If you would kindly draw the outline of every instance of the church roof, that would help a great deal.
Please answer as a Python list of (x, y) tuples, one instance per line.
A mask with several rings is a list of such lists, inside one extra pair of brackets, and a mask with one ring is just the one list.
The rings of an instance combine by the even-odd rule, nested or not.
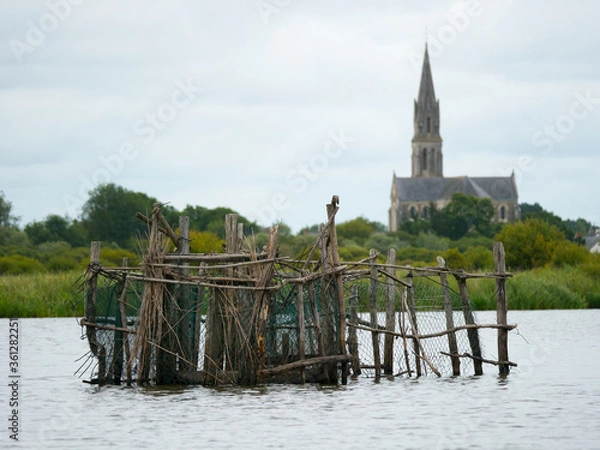
[(459, 193), (480, 198), (488, 198), (494, 201), (518, 201), (518, 195), (516, 185), (513, 177), (475, 177), (461, 176), (463, 177), (441, 178), (413, 178), (395, 177), (396, 190), (400, 201), (412, 201), (419, 202), (443, 200), (451, 200), (453, 193)]

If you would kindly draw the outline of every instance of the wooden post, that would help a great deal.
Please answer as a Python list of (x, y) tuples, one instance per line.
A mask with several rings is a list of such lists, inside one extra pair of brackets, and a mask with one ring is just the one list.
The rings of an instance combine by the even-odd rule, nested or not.
[[(177, 362), (177, 354), (181, 350), (177, 347), (179, 312), (178, 298), (181, 286), (173, 285), (167, 287), (159, 283), (155, 283), (154, 287), (157, 293), (156, 298), (157, 303), (162, 303), (162, 312), (158, 311), (156, 319), (159, 325), (156, 340), (157, 345), (156, 352), (156, 385), (172, 384), (176, 380)], [(153, 253), (153, 262), (162, 263), (162, 253), (163, 235), (158, 234), (158, 219), (162, 222), (166, 229), (170, 230), (168, 234), (177, 246), (179, 240), (164, 217), (160, 212), (160, 204), (155, 204), (152, 216), (153, 221), (151, 235), (155, 234), (150, 243), (150, 249)], [(162, 278), (162, 271), (155, 274)]]
[[(225, 290), (221, 305), (223, 317), (224, 325), (225, 366), (225, 370), (236, 370), (239, 365), (237, 347), (237, 342), (235, 330), (235, 319), (234, 317), (237, 313), (238, 306), (236, 300), (236, 293), (232, 290)], [(235, 214), (227, 214), (225, 217), (225, 227), (226, 253), (236, 253), (239, 245), (238, 240), (238, 235), (239, 231), (237, 221), (239, 217)], [(233, 277), (233, 269), (227, 269), (227, 276)]]
[(416, 307), (415, 294), (414, 281), (411, 271), (407, 276), (410, 280), (411, 288), (407, 288), (407, 306), (409, 317), (409, 321), (411, 325), (412, 333), (415, 337), (413, 340), (413, 349), (415, 356), (415, 364), (417, 377), (422, 376), (421, 367), (421, 357), (419, 341), (417, 337), (419, 335), (417, 318), (416, 313)]
[[(445, 273), (440, 273), (440, 282), (442, 287), (442, 291), (444, 303), (444, 308), (446, 320), (446, 329), (454, 329), (453, 311), (447, 277)], [(460, 376), (460, 359), (458, 356), (458, 349), (455, 332), (450, 332), (448, 336), (449, 353), (457, 356), (451, 356), (451, 360), (453, 372), (453, 376)], [(442, 257), (438, 257), (438, 267), (442, 269), (445, 268), (445, 262)]]
[[(412, 375), (412, 371), (410, 361), (406, 336), (407, 332), (406, 333), (407, 328), (406, 324), (405, 315), (407, 312), (407, 290), (413, 287), (404, 287), (401, 293), (401, 302), (400, 306), (401, 310), (399, 313), (399, 319), (398, 321), (402, 338), (404, 357), (406, 365), (406, 369), (409, 377), (413, 376)], [(411, 279), (410, 279), (412, 284), (412, 277)]]
[[(473, 356), (473, 360), (475, 375), (482, 375), (483, 373), (481, 356), (482, 357), (478, 330), (475, 328), (469, 328), (467, 332), (468, 337)], [(470, 301), (465, 277), (455, 276), (457, 280), (461, 297), (463, 313), (466, 325), (475, 324), (475, 322), (470, 305)]]
[[(348, 338), (348, 349), (353, 358), (351, 362), (352, 366), (353, 378), (356, 378), (361, 373), (358, 342), (357, 335), (357, 331), (355, 327), (349, 327)], [(354, 324), (358, 324), (358, 316), (357, 307), (359, 292), (358, 285), (353, 285), (351, 288), (351, 295), (349, 299), (349, 307), (350, 323)]]
[[(395, 299), (395, 287), (394, 280), (388, 277), (386, 280), (386, 330), (393, 332), (396, 332)], [(383, 365), (384, 373), (389, 375), (393, 375), (394, 353), (394, 347), (395, 337), (390, 334), (386, 334), (384, 340), (384, 361)], [(396, 252), (393, 248), (388, 251), (386, 264), (391, 265), (395, 265), (396, 261)], [(391, 275), (395, 277), (396, 271), (392, 268), (387, 269)]]
[[(127, 340), (127, 335), (128, 334), (117, 328), (114, 332), (113, 363), (112, 361), (113, 375), (113, 383), (117, 385), (121, 384), (121, 380), (123, 371), (124, 353), (124, 339)], [(126, 275), (124, 275), (117, 288), (117, 297), (115, 307), (115, 319), (114, 323), (115, 327), (119, 327), (125, 329), (127, 328), (126, 317), (126, 310), (125, 306), (128, 284)], [(126, 268), (128, 264), (128, 259), (126, 256), (122, 261), (122, 267)]]
[[(496, 278), (497, 321), (498, 325), (506, 325), (508, 309), (506, 293), (506, 276)], [(508, 351), (508, 329), (499, 328), (497, 335), (498, 359), (501, 364), (499, 366), (499, 373), (506, 376), (510, 371)], [(505, 254), (502, 242), (495, 242), (493, 249), (494, 253), (495, 271), (497, 275), (505, 275)]]
[[(98, 269), (100, 258), (101, 241), (91, 241), (90, 258), (90, 262), (88, 267), (87, 282), (88, 291), (87, 291), (85, 307), (85, 318), (87, 322), (96, 323), (96, 308)], [(106, 350), (102, 344), (97, 340), (96, 333), (96, 328), (92, 326), (86, 326), (86, 334), (89, 344), (91, 352), (98, 358), (98, 380), (101, 384), (106, 378)]]
[(290, 337), (289, 332), (285, 331), (283, 332), (282, 333), (282, 340), (281, 344), (282, 348), (282, 353), (281, 364), (287, 364), (289, 359), (290, 343)]
[(380, 357), (379, 334), (376, 330), (378, 329), (377, 306), (378, 277), (377, 266), (377, 251), (371, 248), (370, 253), (371, 262), (370, 277), (370, 289), (369, 296), (370, 316), (371, 328), (373, 329), (372, 333), (372, 343), (374, 360), (375, 374), (375, 378), (379, 379), (381, 375), (381, 362)]
[[(203, 286), (198, 286), (198, 289), (196, 298), (194, 320), (194, 330), (192, 347), (194, 350), (192, 362), (194, 367), (198, 367), (199, 363), (200, 338), (202, 331), (201, 332), (202, 324), (202, 317), (205, 307), (208, 309), (205, 303), (205, 296), (206, 288)], [(205, 273), (204, 267), (206, 266), (206, 262), (201, 262), (200, 267), (197, 274), (201, 276)], [(206, 318), (204, 324), (204, 328), (205, 344), (206, 342)]]
[(317, 352), (319, 356), (325, 356), (323, 336), (321, 325), (320, 316), (317, 305), (315, 297), (314, 285), (314, 281), (309, 281), (307, 287), (308, 294), (309, 300), (311, 307), (313, 319), (313, 323), (315, 331), (317, 344)]
[[(341, 272), (337, 272), (334, 276), (335, 278), (337, 298), (337, 308), (339, 319), (338, 328), (339, 350), (339, 354), (347, 355), (346, 344), (346, 312), (343, 281)], [(332, 198), (331, 203), (327, 205), (327, 213), (330, 224), (329, 234), (330, 256), (334, 267), (339, 267), (341, 264), (339, 256), (335, 219), (335, 215), (338, 209), (339, 197), (335, 194)], [(347, 359), (341, 363), (341, 370), (342, 384), (347, 384), (348, 366)]]
[[(301, 361), (305, 359), (305, 334), (306, 336), (305, 327), (304, 302), (303, 283), (296, 283), (297, 293), (297, 297), (296, 302), (298, 321), (298, 350), (299, 352), (298, 356)], [(300, 370), (301, 376), (301, 381), (303, 385), (305, 382), (305, 370), (303, 366)]]
[[(179, 294), (177, 299), (179, 304), (179, 312), (180, 316), (179, 320), (178, 337), (180, 349), (180, 353), (182, 358), (179, 362), (179, 370), (190, 371), (196, 370), (196, 366), (194, 363), (194, 355), (199, 350), (194, 347), (194, 335), (198, 330), (195, 329), (194, 304), (191, 293), (191, 286), (187, 285), (180, 285), (178, 287)], [(190, 253), (190, 219), (186, 216), (180, 216), (179, 221), (179, 253), (183, 255)], [(189, 276), (190, 272), (188, 263), (182, 263), (183, 268), (180, 273), (184, 276)]]

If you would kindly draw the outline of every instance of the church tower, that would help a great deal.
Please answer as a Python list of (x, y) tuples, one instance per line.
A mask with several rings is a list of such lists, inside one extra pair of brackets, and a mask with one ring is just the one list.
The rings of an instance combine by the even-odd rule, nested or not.
[(440, 123), (439, 100), (436, 99), (435, 94), (427, 46), (426, 44), (418, 98), (414, 104), (414, 136), (412, 140), (412, 178), (424, 178), (443, 177), (442, 139), (439, 132)]

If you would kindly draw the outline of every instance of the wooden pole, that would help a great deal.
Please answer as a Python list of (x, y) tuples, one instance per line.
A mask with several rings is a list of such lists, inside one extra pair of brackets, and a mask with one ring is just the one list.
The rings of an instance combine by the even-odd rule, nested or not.
[[(337, 301), (337, 310), (339, 319), (338, 326), (339, 354), (347, 355), (346, 344), (346, 312), (343, 281), (341, 272), (336, 272), (334, 276), (336, 285)], [(327, 205), (327, 210), (328, 220), (330, 224), (329, 229), (330, 257), (332, 257), (333, 268), (337, 268), (341, 265), (338, 247), (335, 219), (335, 215), (338, 211), (339, 197), (335, 194), (332, 198), (331, 203)], [(342, 384), (347, 384), (348, 366), (348, 361), (344, 359), (341, 365)]]
[[(453, 311), (446, 273), (440, 272), (440, 282), (442, 287), (442, 291), (444, 303), (444, 308), (446, 320), (446, 327), (448, 331), (454, 328)], [(458, 353), (458, 348), (456, 338), (456, 334), (453, 332), (449, 332), (448, 337), (449, 353), (453, 355)], [(451, 360), (453, 372), (453, 376), (460, 376), (460, 358), (457, 356), (451, 356)], [(445, 262), (442, 257), (438, 257), (438, 267), (443, 268), (445, 267)]]
[[(507, 325), (507, 317), (508, 309), (506, 293), (506, 278), (496, 278), (497, 321), (499, 325)], [(507, 363), (499, 364), (499, 373), (502, 375), (508, 375), (510, 371), (508, 351), (508, 330), (504, 328), (499, 328), (497, 333), (498, 361)], [(505, 254), (502, 242), (495, 242), (493, 247), (495, 267), (495, 273), (505, 275)]]
[[(222, 298), (222, 306), (224, 326), (225, 365), (225, 370), (228, 371), (236, 370), (241, 362), (238, 360), (239, 356), (237, 350), (237, 340), (235, 334), (235, 317), (237, 314), (237, 308), (236, 295), (233, 290), (226, 290)], [(227, 214), (225, 217), (225, 227), (226, 253), (236, 253), (238, 249), (238, 218), (237, 214)], [(226, 269), (227, 276), (233, 276), (233, 269)]]
[[(395, 286), (393, 278), (388, 277), (386, 280), (386, 330), (394, 332), (396, 328), (395, 303)], [(394, 345), (395, 339), (393, 335), (386, 334), (384, 338), (384, 361), (383, 365), (384, 373), (389, 375), (393, 375), (394, 353)], [(396, 256), (396, 252), (393, 248), (388, 251), (387, 260), (387, 264), (391, 265), (395, 265)], [(387, 271), (395, 278), (395, 270), (391, 268)]]
[[(114, 334), (113, 360), (112, 364), (113, 370), (113, 383), (117, 385), (121, 384), (121, 380), (123, 371), (124, 349), (124, 339), (127, 339), (127, 334), (122, 331), (115, 329)], [(115, 327), (127, 328), (125, 306), (127, 290), (127, 277), (123, 275), (123, 279), (119, 281), (119, 284), (117, 290), (117, 295), (115, 307), (115, 319), (114, 323)], [(128, 264), (128, 259), (126, 256), (122, 261), (122, 267), (126, 268)]]
[[(301, 361), (305, 359), (305, 334), (306, 336), (305, 327), (304, 302), (303, 283), (297, 283), (296, 285), (297, 293), (296, 304), (298, 320), (298, 342), (299, 360)], [(306, 382), (304, 366), (300, 370), (301, 376), (301, 381), (303, 385)]]
[[(193, 362), (195, 353), (197, 354), (198, 349), (194, 347), (194, 336), (196, 332), (194, 312), (196, 310), (192, 296), (191, 286), (187, 285), (178, 285), (178, 291), (179, 317), (178, 337), (180, 348), (180, 352), (182, 357), (179, 362), (179, 370), (189, 371), (196, 370), (196, 366)], [(179, 252), (181, 255), (190, 253), (190, 219), (186, 216), (179, 216)], [(190, 272), (188, 263), (182, 263), (181, 274), (185, 277), (189, 276)]]
[[(87, 291), (85, 307), (85, 318), (87, 322), (96, 323), (96, 307), (98, 270), (99, 266), (101, 243), (100, 241), (92, 241), (90, 251), (90, 262), (88, 267), (87, 280)], [(95, 327), (86, 326), (86, 334), (91, 351), (98, 359), (98, 380), (101, 384), (106, 378), (106, 350), (102, 344), (97, 340)]]
[(309, 281), (307, 285), (308, 296), (311, 307), (313, 319), (313, 325), (315, 330), (317, 345), (317, 352), (319, 356), (325, 356), (323, 336), (321, 325), (320, 316), (315, 296), (314, 281)]
[[(375, 378), (379, 379), (381, 375), (381, 362), (380, 357), (379, 334), (376, 330), (378, 328), (377, 307), (378, 276), (377, 266), (373, 264), (370, 270), (370, 289), (369, 296), (370, 316), (371, 326), (374, 331), (372, 331), (372, 343), (374, 360), (375, 374)], [(376, 260), (377, 252), (375, 249), (370, 249), (370, 257)]]
[[(482, 358), (478, 329), (474, 328), (469, 328), (467, 332), (468, 337), (473, 356), (477, 359), (473, 359), (475, 375), (482, 375), (483, 373), (481, 357)], [(470, 305), (470, 301), (466, 281), (467, 280), (459, 276), (456, 276), (461, 297), (463, 314), (466, 324), (475, 324), (475, 322)]]
[(411, 288), (407, 288), (407, 308), (409, 317), (409, 321), (411, 325), (412, 333), (415, 337), (413, 340), (413, 349), (415, 356), (415, 364), (417, 377), (422, 376), (421, 367), (421, 358), (419, 341), (417, 337), (419, 334), (416, 312), (415, 290), (411, 271), (406, 277), (410, 279)]
[(407, 290), (413, 287), (404, 287), (401, 293), (401, 304), (400, 306), (401, 310), (399, 313), (399, 319), (398, 321), (402, 338), (404, 357), (406, 365), (406, 370), (410, 378), (412, 373), (409, 355), (408, 351), (407, 338), (407, 327), (405, 323), (405, 315), (407, 312)]
[[(207, 305), (205, 305), (205, 296), (206, 288), (203, 286), (198, 286), (198, 289), (196, 299), (194, 317), (194, 324), (193, 345), (194, 352), (192, 355), (192, 362), (194, 367), (198, 367), (199, 363), (200, 340), (202, 324), (202, 316), (206, 308), (207, 310)], [(198, 276), (203, 276), (205, 273), (204, 267), (206, 266), (206, 262), (202, 262), (198, 271)], [(204, 335), (206, 340), (206, 318), (204, 324)]]
[[(355, 327), (349, 327), (348, 336), (348, 349), (351, 356), (352, 354), (352, 360), (351, 362), (352, 366), (353, 378), (358, 377), (361, 373), (357, 332)], [(358, 317), (357, 306), (359, 294), (359, 289), (358, 285), (353, 285), (351, 288), (351, 294), (349, 300), (349, 309), (350, 323), (354, 324), (358, 324)]]

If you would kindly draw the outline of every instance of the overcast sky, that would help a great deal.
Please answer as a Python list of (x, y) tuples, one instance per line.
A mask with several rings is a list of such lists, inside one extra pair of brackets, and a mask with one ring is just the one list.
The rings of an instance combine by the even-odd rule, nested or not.
[(150, 195), (181, 209), (187, 204), (209, 207), (228, 206), (266, 226), (281, 219), (295, 230), (326, 220), (325, 205), (334, 193), (340, 196), (340, 222), (361, 216), (387, 224), (392, 175), (410, 176), (413, 102), (417, 95), (426, 33), (428, 38), (435, 89), (440, 102), (445, 176), (507, 176), (515, 170), (520, 202), (537, 203), (564, 218), (582, 217), (599, 224), (600, 40), (597, 33), (600, 2), (580, 0), (477, 1), (239, 0), (98, 1), (88, 0), (3, 0), (0, 28), (0, 186), (24, 225), (52, 213), (77, 217), (90, 189), (107, 181)]

